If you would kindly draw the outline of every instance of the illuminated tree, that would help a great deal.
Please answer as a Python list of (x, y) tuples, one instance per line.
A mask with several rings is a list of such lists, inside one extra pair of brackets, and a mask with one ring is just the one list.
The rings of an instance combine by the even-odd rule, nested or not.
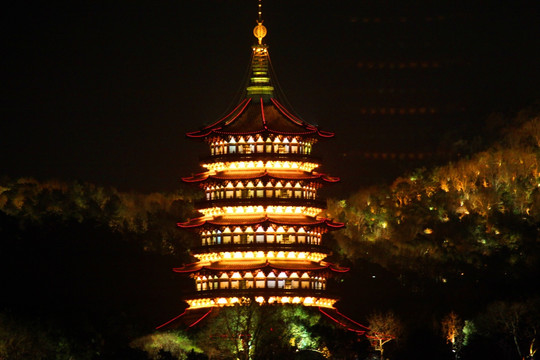
[(368, 320), (370, 330), (366, 336), (370, 339), (373, 350), (380, 352), (380, 359), (384, 360), (384, 346), (392, 340), (397, 340), (402, 334), (403, 330), (403, 326), (400, 320), (395, 315), (392, 311), (387, 313), (374, 313), (369, 316), (367, 320)]
[(457, 360), (459, 357), (459, 355), (464, 343), (465, 336), (464, 329), (465, 324), (462, 320), (455, 312), (451, 312), (446, 316), (442, 319), (441, 323), (442, 331), (446, 341), (451, 347), (455, 357)]

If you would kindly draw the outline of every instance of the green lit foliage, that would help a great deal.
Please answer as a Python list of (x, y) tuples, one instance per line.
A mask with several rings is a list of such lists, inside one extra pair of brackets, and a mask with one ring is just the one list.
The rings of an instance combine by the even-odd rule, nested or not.
[(77, 182), (69, 183), (52, 180), (42, 182), (29, 178), (21, 178), (16, 180), (0, 179), (0, 211), (8, 215), (17, 217), (23, 221), (45, 224), (52, 217), (64, 221), (93, 221), (109, 227), (114, 232), (136, 234), (144, 250), (165, 254), (181, 255), (194, 239), (187, 232), (178, 232), (174, 225), (177, 221), (184, 221), (194, 215), (192, 201), (196, 195), (187, 191), (179, 191), (175, 193), (154, 193), (148, 194), (124, 193), (110, 187), (105, 188), (86, 183), (82, 184)]
[(320, 315), (312, 309), (294, 305), (286, 306), (261, 306), (253, 301), (247, 301), (243, 304), (219, 309), (218, 313), (198, 332), (196, 342), (210, 358), (259, 359), (291, 358), (299, 350), (321, 350), (326, 349), (320, 336), (315, 333), (314, 328), (320, 319)]
[(147, 355), (149, 359), (156, 360), (160, 360), (163, 353), (169, 353), (174, 359), (185, 360), (189, 358), (190, 354), (197, 353), (202, 353), (201, 349), (194, 345), (192, 340), (184, 333), (179, 331), (171, 331), (169, 332), (161, 332), (148, 335), (136, 339), (131, 342), (130, 346), (134, 348), (143, 350)]
[(346, 222), (347, 228), (335, 235), (343, 253), (352, 258), (368, 260), (400, 272), (411, 270), (433, 277), (445, 278), (461, 274), (465, 268), (482, 269), (489, 265), (489, 259), (497, 258), (501, 266), (497, 268), (502, 273), (516, 267), (527, 269), (538, 265), (538, 225), (540, 217), (540, 117), (523, 115), (512, 130), (508, 130), (503, 140), (490, 148), (465, 159), (429, 170), (421, 169), (410, 175), (396, 179), (391, 186), (361, 190), (344, 201), (334, 201), (329, 204), (329, 215)]
[(15, 319), (11, 316), (7, 314), (0, 314), (0, 359), (21, 360), (34, 360), (49, 359), (66, 360), (73, 359), (75, 354), (77, 354), (77, 359), (91, 359), (93, 354), (90, 348), (82, 349), (62, 335), (60, 331), (50, 324), (44, 324), (34, 320)]

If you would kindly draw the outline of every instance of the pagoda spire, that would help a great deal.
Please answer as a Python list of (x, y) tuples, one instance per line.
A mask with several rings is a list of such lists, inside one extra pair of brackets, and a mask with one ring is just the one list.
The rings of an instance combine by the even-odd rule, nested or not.
[(271, 83), (269, 72), (269, 55), (267, 45), (262, 42), (267, 33), (267, 28), (263, 25), (262, 14), (262, 7), (261, 0), (259, 0), (258, 7), (258, 17), (257, 24), (253, 30), (254, 36), (258, 39), (258, 43), (251, 48), (253, 52), (250, 71), (250, 80), (246, 90), (247, 90), (247, 98), (257, 99), (261, 98), (265, 100), (273, 97), (273, 92), (274, 88)]

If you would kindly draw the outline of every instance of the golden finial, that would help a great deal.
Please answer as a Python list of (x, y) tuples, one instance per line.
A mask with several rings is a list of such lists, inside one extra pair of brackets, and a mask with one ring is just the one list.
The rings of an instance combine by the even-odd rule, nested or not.
[(262, 39), (266, 36), (267, 32), (267, 31), (266, 27), (262, 25), (262, 22), (256, 22), (259, 24), (254, 28), (253, 32), (254, 36), (258, 39), (259, 44), (262, 44)]
[(267, 32), (267, 29), (261, 24), (263, 23), (262, 16), (262, 0), (259, 0), (258, 5), (258, 18), (257, 25), (254, 29), (253, 32), (254, 36), (258, 39), (259, 44), (262, 44), (262, 39), (266, 36)]

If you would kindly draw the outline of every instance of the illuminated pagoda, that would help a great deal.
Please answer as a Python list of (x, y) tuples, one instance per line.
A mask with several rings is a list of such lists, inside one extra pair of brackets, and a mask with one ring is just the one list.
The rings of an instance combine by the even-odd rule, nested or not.
[(322, 235), (330, 230), (341, 228), (342, 224), (320, 216), (327, 203), (316, 194), (323, 184), (336, 182), (340, 180), (316, 171), (321, 162), (312, 155), (312, 149), (319, 139), (334, 137), (333, 133), (323, 131), (292, 114), (275, 98), (270, 71), (270, 60), (267, 46), (262, 42), (268, 30), (262, 25), (259, 8), (259, 20), (253, 32), (258, 41), (252, 48), (250, 79), (243, 99), (229, 114), (212, 124), (186, 135), (191, 138), (203, 141), (210, 146), (210, 155), (199, 162), (205, 171), (182, 180), (197, 185), (204, 190), (205, 198), (195, 204), (202, 216), (179, 224), (180, 228), (196, 230), (200, 236), (201, 245), (191, 250), (198, 262), (174, 269), (178, 273), (188, 274), (195, 280), (196, 291), (187, 296), (188, 310), (233, 305), (247, 299), (252, 299), (261, 304), (300, 304), (332, 309), (338, 298), (327, 290), (328, 279), (334, 275), (348, 270), (324, 261), (331, 251), (321, 245)]

